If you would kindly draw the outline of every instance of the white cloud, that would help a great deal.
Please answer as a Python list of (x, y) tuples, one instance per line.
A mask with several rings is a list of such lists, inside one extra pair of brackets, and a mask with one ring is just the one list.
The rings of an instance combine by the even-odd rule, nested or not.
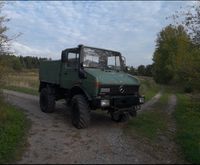
[(25, 55), (50, 56), (53, 58), (60, 58), (60, 52), (67, 47), (73, 47), (79, 44), (86, 44), (92, 46), (120, 50), (127, 58), (127, 60), (130, 65), (135, 65), (144, 63), (147, 64), (152, 62), (150, 58), (146, 58), (153, 54), (154, 47), (155, 43), (156, 35), (165, 24), (165, 17), (175, 10), (177, 5), (174, 7), (172, 2), (155, 1), (151, 2), (143, 1), (118, 1), (114, 2), (110, 1), (80, 1), (76, 2), (66, 1), (41, 1), (37, 2), (31, 1), (17, 1), (13, 2), (8, 2), (4, 11), (11, 19), (9, 24), (10, 30), (9, 34), (14, 34), (20, 32), (24, 34), (13, 44), (13, 48), (20, 54)]
[(30, 46), (17, 42), (12, 42), (11, 45), (13, 50), (15, 54), (25, 56), (38, 56), (42, 57), (55, 58), (55, 57), (51, 51), (47, 49), (43, 49), (43, 50), (30, 47)]

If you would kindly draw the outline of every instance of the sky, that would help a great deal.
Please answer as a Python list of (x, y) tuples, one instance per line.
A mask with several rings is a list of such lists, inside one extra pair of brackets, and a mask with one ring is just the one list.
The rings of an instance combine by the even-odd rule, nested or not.
[(175, 11), (180, 9), (180, 7), (184, 8), (192, 3), (191, 1), (11, 1), (6, 3), (3, 9), (3, 14), (7, 16), (11, 20), (6, 24), (8, 27), (7, 35), (11, 37), (17, 34), (22, 33), (19, 37), (13, 40), (11, 44), (13, 52), (17, 55), (45, 57), (55, 59), (60, 59), (61, 51), (67, 48), (76, 47), (80, 44), (119, 51), (122, 55), (126, 57), (126, 61), (127, 65), (136, 67), (142, 64), (145, 65), (152, 64), (152, 58), (155, 48), (155, 41), (159, 32), (166, 26), (173, 21), (165, 18), (175, 13)]

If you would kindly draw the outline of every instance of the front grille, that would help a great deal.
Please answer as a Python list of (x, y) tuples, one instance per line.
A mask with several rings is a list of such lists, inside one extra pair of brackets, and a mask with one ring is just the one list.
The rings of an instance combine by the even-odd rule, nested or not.
[(112, 99), (112, 102), (111, 102), (114, 107), (121, 108), (126, 108), (131, 107), (137, 104), (137, 97), (127, 97), (123, 98), (125, 97), (119, 97), (121, 98), (116, 98)]
[(139, 86), (129, 85), (102, 85), (101, 84), (100, 89), (103, 88), (110, 88), (110, 92), (105, 94), (112, 95), (138, 95)]

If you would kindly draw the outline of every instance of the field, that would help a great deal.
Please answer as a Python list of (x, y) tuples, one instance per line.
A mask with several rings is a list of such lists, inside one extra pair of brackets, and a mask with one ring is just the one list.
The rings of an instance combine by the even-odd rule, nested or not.
[(25, 71), (17, 72), (12, 72), (8, 74), (3, 82), (3, 87), (7, 89), (8, 89), (25, 93), (31, 94), (38, 95), (38, 89), (39, 83), (38, 70), (34, 70), (28, 71), (30, 70), (23, 70)]

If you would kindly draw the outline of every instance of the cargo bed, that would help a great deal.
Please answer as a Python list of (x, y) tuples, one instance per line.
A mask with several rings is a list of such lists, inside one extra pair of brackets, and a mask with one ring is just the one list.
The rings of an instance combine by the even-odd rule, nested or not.
[(54, 84), (59, 84), (60, 79), (59, 79), (61, 64), (61, 60), (57, 60), (55, 61), (42, 61), (40, 65), (39, 74), (39, 80), (42, 82), (46, 82)]

